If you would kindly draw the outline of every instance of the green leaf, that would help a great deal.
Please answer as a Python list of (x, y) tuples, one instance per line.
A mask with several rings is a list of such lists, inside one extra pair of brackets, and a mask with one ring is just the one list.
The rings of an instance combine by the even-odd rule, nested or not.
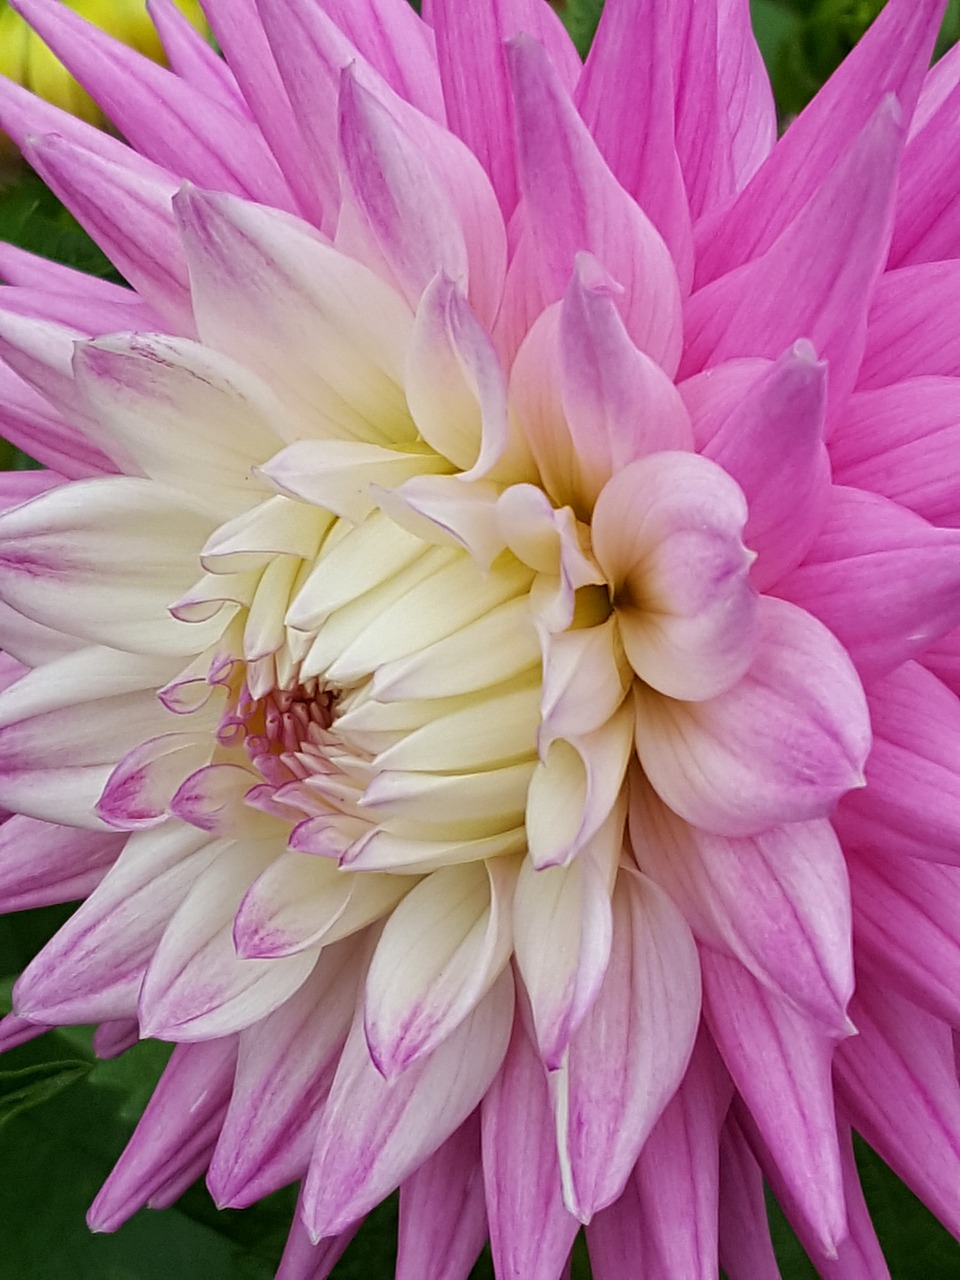
[(603, 7), (603, 0), (552, 0), (553, 5), (567, 29), (581, 55), (585, 57), (593, 40)]
[(89, 1061), (68, 1059), (45, 1063), (16, 1070), (0, 1072), (0, 1126), (5, 1124), (18, 1114), (44, 1103), (88, 1074), (92, 1065)]

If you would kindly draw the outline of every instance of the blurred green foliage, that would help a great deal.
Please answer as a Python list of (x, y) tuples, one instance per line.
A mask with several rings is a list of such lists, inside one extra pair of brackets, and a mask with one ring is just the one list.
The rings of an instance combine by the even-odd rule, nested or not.
[[(5, 1055), (0, 1072), (0, 1168), (8, 1172), (0, 1188), (0, 1280), (270, 1280), (279, 1258), (296, 1200), (291, 1188), (246, 1211), (218, 1211), (199, 1182), (171, 1210), (140, 1212), (114, 1236), (92, 1236), (84, 1227), (84, 1213), (129, 1137), (168, 1056), (170, 1047), (148, 1041), (109, 1063), (94, 1058), (89, 1028), (51, 1032)], [(882, 6), (882, 0), (750, 0), (758, 39), (771, 74), (783, 120), (798, 112), (858, 40)], [(857, 1153), (867, 1198), (895, 1280), (959, 1280), (960, 1247), (892, 1173), (862, 1142)], [(119, 283), (111, 264), (38, 178), (24, 171), (0, 179), (0, 239)], [(392, 1276), (396, 1249), (397, 1206), (395, 1197), (373, 1213), (333, 1273), (335, 1280), (378, 1280)], [(69, 914), (69, 908), (51, 908), (0, 919), (0, 1012), (7, 1010), (14, 977)], [(805, 1280), (816, 1275), (776, 1204), (770, 1203), (771, 1227), (784, 1280)], [(601, 0), (556, 0), (556, 6), (582, 53), (588, 49), (601, 11)], [(960, 0), (950, 0), (938, 52), (960, 39)], [(582, 1235), (574, 1251), (572, 1280), (589, 1280), (590, 1270)], [(0, 467), (29, 465), (29, 460), (0, 442)], [(493, 1280), (488, 1251), (473, 1271), (473, 1280)]]

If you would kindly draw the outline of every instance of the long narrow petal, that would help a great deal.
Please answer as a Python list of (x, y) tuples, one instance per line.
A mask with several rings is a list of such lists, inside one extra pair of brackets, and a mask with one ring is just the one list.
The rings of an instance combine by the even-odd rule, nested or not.
[(479, 1112), (475, 1112), (401, 1186), (396, 1280), (467, 1280), (487, 1238), (487, 1222), (480, 1153)]
[(868, 315), (874, 285), (885, 263), (891, 231), (898, 162), (904, 131), (896, 101), (885, 101), (792, 224), (759, 257), (701, 289), (690, 298), (685, 309), (686, 345), (680, 375), (687, 376), (736, 356), (777, 356), (800, 337), (809, 339), (830, 367), (829, 402), (835, 408), (852, 388), (865, 347)]
[(744, 1135), (738, 1117), (738, 1109), (731, 1109), (721, 1134), (720, 1152), (719, 1243), (719, 1259), (730, 1280), (781, 1280), (781, 1274), (773, 1248), (766, 1206), (765, 1190), (761, 1171)]
[(613, 898), (613, 942), (610, 959), (599, 993), (570, 1042), (560, 1069), (549, 1077), (555, 1110), (565, 1204), (583, 1222), (619, 1196), (650, 1132), (681, 1081), (693, 1048), (700, 1017), (700, 974), (696, 947), (685, 921), (667, 895), (644, 875), (625, 868), (620, 874)]
[[(591, 252), (624, 290), (617, 298), (630, 338), (671, 376), (676, 370), (681, 343), (679, 283), (672, 258), (659, 233), (611, 173), (541, 49), (534, 41), (521, 35), (508, 48), (518, 126), (520, 179), (524, 200), (525, 238), (511, 268), (513, 290), (537, 292), (533, 315), (565, 293), (578, 251)], [(514, 336), (520, 340), (530, 323)]]
[(497, 1275), (521, 1280), (557, 1280), (564, 1267), (580, 1223), (564, 1206), (556, 1141), (544, 1068), (526, 1031), (522, 1012), (518, 1010), (503, 1067), (484, 1096), (481, 1112), (483, 1167), (492, 1254)]
[(462, 1124), (486, 1094), (506, 1052), (513, 1014), (514, 990), (512, 975), (506, 972), (471, 1014), (429, 1057), (422, 1059), (393, 1081), (385, 1081), (368, 1056), (361, 1009), (350, 1032), (324, 1113), (304, 1190), (304, 1216), (312, 1235), (333, 1235), (367, 1212), (405, 1179)]
[(697, 229), (699, 285), (765, 253), (806, 204), (846, 149), (850, 138), (867, 124), (887, 95), (895, 95), (909, 121), (931, 55), (945, 6), (944, 0), (893, 0), (786, 134), (733, 205), (704, 220)]
[(89, 1211), (87, 1224), (95, 1231), (114, 1231), (157, 1193), (184, 1166), (192, 1167), (196, 1157), (208, 1158), (225, 1112), (233, 1079), (237, 1048), (235, 1037), (177, 1048), (153, 1094), (134, 1134)]
[[(831, 1070), (834, 1041), (811, 1027), (807, 1020), (755, 982), (737, 962), (705, 949), (701, 954), (706, 1019), (727, 1067), (793, 1196), (813, 1239), (829, 1256), (847, 1232)], [(756, 1071), (757, 1061), (764, 1061), (764, 1071)]]
[(870, 309), (868, 339), (858, 375), (858, 387), (865, 389), (884, 387), (904, 379), (935, 375), (960, 376), (960, 340), (950, 326), (944, 324), (945, 308), (955, 296), (960, 280), (960, 261), (950, 260), (943, 262), (928, 262), (888, 271), (878, 281)]
[(243, 119), (253, 118), (237, 85), (236, 79), (223, 57), (219, 56), (204, 37), (190, 22), (172, 0), (147, 0), (147, 10), (156, 28), (169, 64), (178, 76), (209, 97), (214, 98)]
[(24, 910), (60, 902), (70, 902), (89, 896), (118, 856), (125, 841), (125, 835), (63, 827), (16, 814), (0, 825), (0, 908), (4, 912)]
[(922, 652), (930, 642), (952, 630), (960, 621), (960, 529), (940, 529), (885, 498), (858, 490), (835, 486), (831, 490), (823, 526), (804, 563), (776, 584), (776, 594), (810, 612), (826, 624), (844, 647), (864, 679), (881, 677)]
[(349, 941), (324, 949), (314, 970), (297, 992), (261, 1021), (240, 1033), (236, 1078), (208, 1174), (208, 1188), (219, 1206), (243, 1208), (305, 1174), (325, 1103), (353, 1015), (366, 942)]

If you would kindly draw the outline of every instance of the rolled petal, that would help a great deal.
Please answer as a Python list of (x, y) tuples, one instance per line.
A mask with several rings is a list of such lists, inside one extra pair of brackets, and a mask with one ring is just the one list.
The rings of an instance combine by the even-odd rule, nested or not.
[(78, 900), (90, 894), (119, 855), (126, 836), (60, 826), (16, 814), (0, 825), (0, 908), (4, 912), (24, 910), (61, 902)]
[(204, 1165), (215, 1142), (230, 1094), (237, 1052), (235, 1037), (195, 1045), (177, 1047), (126, 1149), (89, 1210), (87, 1221), (92, 1231), (114, 1232), (185, 1167), (193, 1169), (195, 1160)]
[[(701, 954), (706, 1021), (734, 1082), (765, 1141), (810, 1235), (824, 1253), (831, 1256), (847, 1230), (831, 1071), (835, 1041), (812, 1027), (808, 1020), (758, 984), (739, 963), (704, 948)], [(764, 1071), (756, 1071), (757, 1060), (764, 1061)]]
[(387, 1080), (395, 1079), (417, 1061), (434, 1051), (472, 1011), (496, 982), (513, 950), (512, 903), (518, 869), (515, 860), (498, 859), (435, 871), (407, 894), (388, 918), (370, 964), (364, 996), (364, 1028), (371, 1059)]
[(863, 783), (862, 769), (871, 741), (864, 694), (848, 656), (831, 634), (809, 614), (766, 597), (760, 603), (760, 636), (755, 661), (745, 678), (725, 694), (701, 703), (680, 703), (643, 689), (636, 692), (636, 747), (643, 769), (661, 799), (683, 818), (706, 831), (728, 836), (750, 836), (776, 824), (826, 816), (842, 793)]
[(556, 1140), (544, 1068), (525, 1029), (523, 1015), (518, 1010), (503, 1066), (486, 1093), (481, 1107), (483, 1169), (492, 1254), (497, 1274), (534, 1280), (555, 1280), (562, 1272), (580, 1224), (564, 1205)]
[(613, 896), (613, 940), (609, 963), (598, 995), (570, 1041), (560, 1068), (549, 1077), (555, 1112), (565, 1204), (583, 1222), (618, 1198), (652, 1129), (681, 1080), (691, 1054), (700, 1018), (700, 977), (697, 950), (687, 925), (666, 894), (644, 876), (625, 867), (620, 873)]
[(527, 36), (519, 36), (508, 46), (519, 142), (518, 153), (525, 236), (511, 267), (507, 293), (513, 290), (515, 314), (529, 316), (514, 332), (516, 346), (538, 312), (564, 295), (579, 251), (592, 253), (624, 291), (616, 297), (631, 340), (670, 375), (676, 371), (681, 343), (679, 282), (673, 260), (658, 232), (610, 171), (540, 46)]
[(624, 467), (606, 484), (597, 500), (592, 527), (594, 553), (610, 585), (620, 633), (629, 663), (645, 684), (672, 698), (699, 701), (720, 695), (741, 679), (751, 665), (757, 640), (757, 595), (747, 580), (751, 559), (740, 538), (748, 513), (741, 490), (718, 467), (695, 454), (671, 452), (650, 455)]
[(731, 1108), (722, 1132), (720, 1148), (719, 1255), (721, 1264), (731, 1280), (781, 1280), (781, 1274), (771, 1239), (763, 1180), (760, 1168), (743, 1132), (739, 1119), (742, 1108)]
[(514, 989), (512, 976), (505, 972), (469, 1017), (432, 1054), (414, 1064), (393, 1081), (385, 1081), (368, 1056), (361, 1011), (351, 1029), (324, 1113), (304, 1190), (304, 1216), (310, 1232), (318, 1237), (334, 1234), (367, 1212), (405, 1179), (461, 1125), (485, 1095), (506, 1053), (513, 1013)]
[(207, 1178), (208, 1186), (217, 1204), (241, 1209), (305, 1174), (325, 1103), (354, 1012), (363, 962), (364, 941), (351, 940), (324, 948), (313, 972), (290, 998), (260, 1022), (239, 1033), (236, 1077)]
[(475, 1112), (401, 1186), (396, 1280), (467, 1280), (487, 1238), (487, 1221), (480, 1155), (480, 1132), (479, 1113)]

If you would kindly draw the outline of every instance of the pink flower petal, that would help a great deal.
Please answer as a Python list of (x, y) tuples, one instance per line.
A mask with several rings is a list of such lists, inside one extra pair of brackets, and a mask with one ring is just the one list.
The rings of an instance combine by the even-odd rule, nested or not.
[(471, 304), (482, 322), (490, 326), (498, 311), (506, 267), (506, 235), (496, 197), (477, 159), (456, 139), (401, 101), (369, 90), (348, 67), (341, 80), (339, 104), (339, 135), (345, 204), (337, 237), (338, 245), (375, 268), (385, 265), (385, 278), (393, 281), (413, 309), (429, 283), (439, 271), (463, 283)]
[(675, 140), (675, 71), (672, 61), (676, 15), (672, 9), (655, 3), (629, 3), (607, 0), (575, 96), (581, 116), (618, 181), (646, 213), (670, 249), (684, 293), (689, 292), (693, 271), (691, 213)]
[(771, 1238), (766, 1205), (765, 1192), (761, 1171), (743, 1133), (738, 1117), (741, 1108), (733, 1108), (729, 1113), (721, 1135), (720, 1151), (719, 1244), (719, 1260), (730, 1280), (782, 1280)]
[(951, 631), (960, 621), (960, 529), (938, 529), (889, 500), (859, 490), (833, 486), (821, 532), (802, 565), (776, 584), (776, 594), (810, 612), (828, 626), (849, 654), (862, 678), (879, 678), (923, 651), (931, 641)]
[(487, 1238), (487, 1222), (481, 1162), (479, 1113), (475, 1111), (402, 1185), (400, 1193), (400, 1210), (396, 1280), (467, 1280)]
[(368, 1211), (404, 1180), (461, 1125), (485, 1095), (502, 1062), (509, 1038), (514, 1002), (513, 976), (505, 972), (480, 1004), (434, 1053), (414, 1064), (393, 1081), (385, 1081), (368, 1056), (361, 1010), (350, 1032), (324, 1113), (304, 1190), (304, 1217), (312, 1236), (335, 1235)]
[(124, 835), (59, 826), (16, 814), (0, 825), (0, 907), (5, 913), (88, 897), (119, 855), (125, 840)]
[(957, 221), (955, 205), (959, 192), (955, 167), (951, 162), (949, 141), (960, 121), (960, 87), (956, 86), (918, 129), (916, 117), (901, 165), (895, 227), (889, 262), (891, 268), (956, 258), (960, 253), (960, 226)]
[(598, 496), (592, 524), (593, 550), (609, 584), (621, 636), (629, 663), (645, 684), (670, 697), (697, 702), (726, 692), (741, 679), (752, 663), (757, 636), (757, 596), (747, 580), (751, 558), (740, 539), (748, 513), (741, 490), (720, 468), (695, 454), (668, 452), (646, 456), (618, 470)]
[(214, 741), (208, 732), (167, 733), (144, 740), (126, 754), (111, 774), (97, 805), (97, 814), (112, 827), (122, 830), (135, 830), (154, 826), (164, 821), (171, 811), (171, 800), (184, 778), (207, 763), (214, 749)]
[[(849, 145), (849, 140), (867, 124), (887, 95), (896, 95), (906, 120), (910, 119), (938, 32), (944, 8), (942, 0), (895, 0), (884, 7), (881, 21), (876, 21), (796, 121), (737, 199), (702, 222), (697, 231), (697, 280), (700, 285), (766, 252), (808, 202)], [(781, 348), (802, 334), (793, 333), (780, 344)]]
[(830, 367), (829, 404), (835, 409), (852, 388), (864, 350), (871, 294), (885, 261), (891, 231), (897, 167), (904, 133), (898, 106), (892, 98), (882, 104), (795, 219), (761, 255), (695, 293), (685, 307), (686, 344), (680, 376), (687, 376), (737, 356), (777, 356), (800, 337), (808, 338)]
[(528, 1280), (557, 1280), (568, 1257), (580, 1223), (564, 1206), (555, 1133), (544, 1069), (525, 1028), (523, 1015), (518, 1009), (504, 1064), (485, 1094), (481, 1109), (483, 1170), (492, 1255), (496, 1274)]
[(693, 1048), (700, 1016), (700, 977), (696, 946), (684, 920), (667, 895), (649, 879), (629, 869), (623, 869), (613, 895), (613, 946), (599, 994), (571, 1039), (560, 1068), (549, 1078), (556, 1116), (565, 1204), (583, 1222), (618, 1198), (650, 1132), (681, 1081)]
[(303, 1193), (301, 1187), (293, 1222), (275, 1280), (326, 1280), (362, 1224), (359, 1220), (341, 1232), (313, 1243), (303, 1221)]
[(14, 998), (18, 1013), (52, 1024), (83, 1023), (129, 1017), (135, 1013), (137, 996), (147, 963), (170, 917), (200, 872), (216, 854), (205, 834), (174, 822), (154, 831), (136, 834), (129, 838), (122, 854), (97, 888), (24, 971), (15, 988)]
[(679, 284), (671, 255), (656, 229), (611, 173), (540, 46), (530, 38), (520, 35), (508, 46), (518, 131), (520, 183), (524, 199), (523, 218), (524, 238), (511, 267), (508, 287), (532, 312), (513, 335), (517, 345), (535, 314), (564, 295), (578, 251), (591, 252), (623, 289), (618, 301), (627, 331), (635, 344), (672, 376), (679, 358), (681, 337)]
[(751, 838), (731, 839), (699, 831), (676, 819), (639, 777), (631, 785), (631, 838), (637, 862), (678, 904), (700, 941), (739, 960), (754, 977), (828, 1032), (846, 1033), (846, 1007), (853, 990), (849, 885), (844, 857), (830, 823), (825, 819), (770, 828)]
[(203, 1044), (177, 1047), (151, 1098), (133, 1136), (88, 1212), (88, 1224), (93, 1231), (114, 1232), (184, 1167), (192, 1168), (198, 1156), (202, 1167), (216, 1139), (231, 1091), (236, 1055), (236, 1041), (233, 1037)]
[(504, 43), (523, 32), (541, 41), (568, 89), (572, 90), (580, 74), (580, 60), (556, 15), (536, 0), (500, 0), (490, 5), (466, 6), (456, 0), (438, 0), (430, 17), (436, 33), (436, 50), (450, 130), (464, 140), (482, 163), (497, 194), (505, 222), (511, 217), (518, 199), (514, 131), (514, 114)]
[(295, 207), (275, 162), (257, 128), (220, 103), (219, 98), (209, 96), (61, 5), (44, 0), (17, 0), (19, 10), (51, 49), (94, 98), (133, 148), (149, 159), (196, 183), (215, 189), (225, 190), (292, 211)]
[[(879, 988), (870, 980), (861, 980), (851, 1012), (860, 1033), (840, 1045), (834, 1062), (838, 1096), (853, 1126), (891, 1167), (925, 1201), (955, 1236), (960, 1232), (956, 1189), (960, 1175), (960, 1105), (952, 1037), (948, 1026), (893, 991)], [(909, 1135), (924, 1133), (925, 1141), (918, 1147)]]
[(761, 631), (756, 660), (745, 678), (729, 692), (702, 703), (681, 703), (641, 689), (636, 695), (637, 726), (636, 747), (643, 768), (659, 797), (684, 819), (716, 835), (749, 836), (776, 824), (826, 816), (842, 793), (862, 783), (862, 767), (871, 741), (864, 694), (847, 655), (830, 633), (811, 616), (765, 596), (760, 613)]
[(188, 20), (172, 0), (147, 0), (146, 7), (161, 40), (169, 64), (178, 76), (208, 97), (214, 98), (241, 118), (252, 120), (252, 116), (239, 90), (235, 78), (224, 59), (218, 55), (204, 37)]
[(858, 387), (862, 389), (881, 388), (904, 379), (933, 375), (957, 376), (960, 372), (960, 339), (943, 320), (960, 284), (960, 260), (929, 262), (885, 272), (878, 282), (870, 310), (868, 339), (859, 371)]
[(705, 948), (701, 953), (706, 1021), (736, 1086), (765, 1141), (810, 1235), (827, 1255), (833, 1253), (847, 1231), (831, 1075), (834, 1039), (812, 1028), (808, 1020), (757, 983), (739, 963)]
[[(75, 425), (64, 419), (49, 402), (6, 365), (0, 364), (0, 431), (8, 442), (68, 479), (84, 478), (115, 471), (115, 463), (85, 439)], [(0, 351), (4, 350), (3, 336), (0, 331)]]
[(219, 1206), (245, 1207), (305, 1174), (324, 1107), (353, 1015), (366, 940), (350, 940), (324, 949), (311, 975), (289, 999), (259, 1022), (240, 1033), (236, 1078), (207, 1178), (211, 1193)]

